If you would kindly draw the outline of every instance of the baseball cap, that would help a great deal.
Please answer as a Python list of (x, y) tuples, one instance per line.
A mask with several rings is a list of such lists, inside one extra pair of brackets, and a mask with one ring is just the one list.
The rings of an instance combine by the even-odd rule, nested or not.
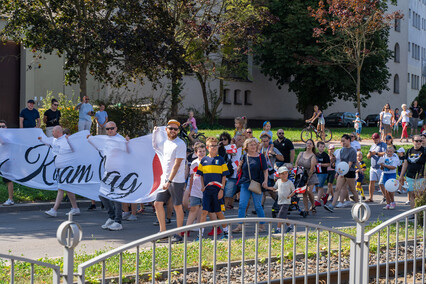
[(358, 111), (357, 113), (355, 113), (356, 116), (360, 116), (359, 115)]
[(31, 99), (26, 102), (29, 103), (35, 104), (35, 101), (32, 99)]
[(283, 166), (278, 169), (278, 173), (280, 174), (284, 172), (288, 172), (289, 171), (287, 167), (285, 166)]
[(386, 140), (390, 140), (393, 139), (391, 135), (387, 135), (386, 138)]
[(400, 147), (397, 151), (397, 153), (405, 153), (405, 149), (402, 147)]
[(179, 128), (180, 124), (177, 120), (173, 119), (169, 120), (167, 123), (167, 125), (174, 124), (176, 124)]
[(375, 134), (372, 134), (372, 139), (379, 139), (380, 137), (381, 136), (377, 133), (373, 133)]

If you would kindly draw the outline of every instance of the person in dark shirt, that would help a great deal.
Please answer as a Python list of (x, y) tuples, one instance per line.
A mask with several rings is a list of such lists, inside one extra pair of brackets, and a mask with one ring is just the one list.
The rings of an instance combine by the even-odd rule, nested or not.
[(60, 125), (61, 112), (58, 109), (59, 104), (57, 100), (52, 98), (51, 103), (51, 108), (45, 111), (43, 119), (43, 121), (46, 125), (46, 136), (51, 137), (53, 137), (52, 131), (55, 126)]
[(34, 100), (30, 99), (27, 103), (27, 108), (25, 108), (20, 112), (19, 119), (19, 124), (20, 128), (40, 128), (41, 120), (40, 121), (40, 116), (38, 110), (34, 108), (34, 104), (35, 104)]
[(417, 187), (424, 187), (424, 174), (426, 159), (425, 149), (422, 146), (422, 137), (419, 135), (415, 135), (413, 138), (414, 147), (410, 148), (407, 152), (405, 158), (402, 168), (399, 180), (400, 184), (404, 184), (404, 180), (406, 180), (408, 185), (408, 192), (410, 204), (411, 208), (414, 208), (414, 190), (419, 188)]
[(279, 150), (282, 154), (284, 158), (284, 161), (277, 161), (276, 163), (278, 167), (282, 166), (284, 164), (289, 163), (294, 164), (295, 155), (295, 151), (293, 143), (288, 139), (284, 137), (284, 130), (280, 128), (277, 132), (277, 134), (278, 138), (273, 142), (275, 148)]
[(416, 136), (418, 133), (418, 124), (420, 117), (420, 116), (423, 111), (423, 109), (418, 105), (418, 101), (416, 100), (414, 100), (410, 108), (412, 115), (410, 119), (411, 127), (411, 135), (413, 135), (413, 130), (415, 130), (414, 133)]
[(325, 143), (321, 141), (320, 140), (317, 144), (317, 148), (319, 152), (316, 154), (317, 162), (317, 175), (319, 182), (317, 186), (317, 193), (318, 191), (317, 199), (315, 202), (315, 206), (321, 206), (321, 202), (322, 200), (324, 205), (325, 204), (328, 197), (324, 195), (324, 191), (323, 188), (328, 176), (328, 168), (331, 164), (329, 155), (325, 152)]

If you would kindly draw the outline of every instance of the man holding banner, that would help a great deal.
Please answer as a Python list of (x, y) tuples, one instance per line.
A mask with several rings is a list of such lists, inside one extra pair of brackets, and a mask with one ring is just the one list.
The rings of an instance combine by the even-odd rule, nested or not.
[[(106, 230), (107, 229), (111, 231), (119, 231), (123, 229), (122, 224), (122, 206), (121, 202), (109, 199), (102, 195), (99, 195), (99, 197), (106, 209), (109, 217), (105, 223), (101, 228)], [(94, 137), (88, 136), (88, 142), (93, 146), (105, 156), (107, 160), (111, 153), (119, 148), (119, 145), (129, 140), (127, 136), (126, 139), (121, 135), (117, 133), (117, 127), (115, 122), (111, 121), (107, 123), (105, 128), (107, 132), (107, 135), (111, 143), (104, 143), (102, 147), (93, 142)], [(107, 182), (108, 178), (108, 168), (109, 167), (105, 166), (106, 170), (106, 177), (104, 177), (102, 181), (103, 183)], [(126, 144), (126, 149), (120, 149), (128, 152), (127, 143)]]
[[(180, 123), (176, 120), (173, 119), (168, 121), (166, 128), (167, 138), (164, 143), (160, 143), (161, 129), (157, 127), (154, 128), (152, 139), (153, 147), (157, 153), (161, 154), (163, 162), (163, 166), (165, 181), (162, 187), (162, 191), (157, 192), (156, 200), (154, 204), (158, 221), (160, 225), (160, 232), (166, 231), (165, 216), (164, 204), (168, 202), (170, 196), (173, 203), (176, 215), (177, 227), (181, 227), (183, 225), (184, 215), (182, 204), (185, 187), (185, 163), (183, 162), (186, 157), (186, 145), (178, 136)], [(182, 240), (182, 236), (175, 235), (172, 239), (173, 242), (178, 242)]]
[[(63, 167), (68, 166), (66, 162), (61, 164), (61, 157), (58, 156), (73, 152), (73, 149), (71, 145), (68, 141), (68, 137), (65, 135), (64, 136), (62, 127), (58, 125), (53, 128), (52, 132), (53, 138), (44, 139), (41, 137), (37, 137), (41, 142), (51, 147), (53, 154), (58, 155), (55, 159), (55, 167), (59, 170)], [(44, 213), (52, 217), (57, 217), (57, 211), (63, 198), (64, 194), (64, 190), (58, 188), (58, 191), (54, 207)], [(80, 210), (77, 205), (76, 200), (75, 194), (67, 191), (67, 194), (73, 208), (66, 214), (76, 215), (80, 215)]]
[[(8, 200), (3, 203), (3, 206), (9, 206), (14, 205), (13, 197), (14, 187), (13, 182), (10, 180), (3, 177), (3, 181), (6, 185), (8, 189)], [(6, 121), (4, 120), (0, 120), (0, 128), (5, 129), (7, 128)]]

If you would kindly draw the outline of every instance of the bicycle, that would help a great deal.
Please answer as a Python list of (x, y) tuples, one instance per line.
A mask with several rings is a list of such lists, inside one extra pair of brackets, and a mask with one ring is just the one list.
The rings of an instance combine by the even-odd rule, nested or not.
[(301, 139), (304, 143), (305, 142), (310, 139), (312, 139), (313, 134), (312, 133), (313, 131), (316, 135), (317, 140), (321, 140), (326, 143), (330, 141), (332, 138), (332, 132), (330, 129), (326, 128), (324, 130), (324, 141), (322, 138), (322, 132), (317, 130), (316, 127), (314, 127), (312, 123), (309, 123), (308, 126), (301, 131)]
[(182, 126), (180, 126), (180, 131), (178, 135), (178, 137), (182, 139), (185, 143), (189, 149), (193, 149), (190, 146), (192, 145), (192, 141), (197, 142), (201, 142), (205, 144), (206, 140), (204, 133), (200, 132), (199, 133), (195, 133), (192, 138), (194, 139), (192, 140), (190, 139), (186, 129)]

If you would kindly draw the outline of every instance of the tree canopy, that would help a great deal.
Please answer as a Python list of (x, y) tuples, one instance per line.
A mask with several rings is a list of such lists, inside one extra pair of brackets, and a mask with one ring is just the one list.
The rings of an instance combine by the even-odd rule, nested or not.
[(96, 80), (118, 86), (136, 78), (145, 77), (153, 81), (157, 80), (163, 70), (169, 63), (172, 57), (179, 56), (180, 49), (176, 47), (170, 27), (172, 20), (166, 8), (155, 1), (96, 0), (88, 1), (54, 0), (30, 1), (0, 0), (0, 13), (7, 16), (7, 25), (0, 33), (2, 40), (11, 39), (30, 49), (36, 54), (55, 54), (65, 57), (66, 84), (80, 83), (80, 97), (86, 95), (86, 82), (88, 72), (94, 76)]
[[(356, 90), (350, 75), (342, 71), (340, 67), (331, 60), (324, 51), (326, 45), (313, 36), (314, 28), (318, 26), (318, 22), (312, 17), (308, 7), (317, 6), (319, 0), (299, 0), (289, 1), (271, 0), (269, 6), (270, 12), (280, 20), (264, 28), (264, 35), (267, 39), (261, 45), (256, 48), (256, 60), (261, 67), (261, 71), (272, 79), (276, 80), (279, 87), (288, 84), (289, 90), (294, 92), (298, 99), (297, 107), (300, 113), (304, 113), (316, 103), (321, 109), (325, 109), (339, 99), (356, 102)], [(371, 38), (382, 51), (380, 54), (375, 54), (365, 59), (363, 70), (363, 81), (361, 82), (360, 99), (361, 104), (365, 104), (371, 93), (376, 91), (380, 93), (387, 88), (387, 82), (390, 76), (386, 63), (391, 56), (391, 52), (387, 48), (388, 30), (383, 30), (374, 34)], [(323, 34), (323, 38), (334, 38), (333, 32), (327, 31)], [(349, 73), (354, 75), (353, 70)]]

